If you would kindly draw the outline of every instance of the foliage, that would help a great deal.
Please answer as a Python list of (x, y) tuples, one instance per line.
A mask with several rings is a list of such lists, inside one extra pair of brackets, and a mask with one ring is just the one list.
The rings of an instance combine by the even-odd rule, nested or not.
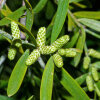
[(100, 45), (99, 41), (100, 37), (100, 12), (98, 8), (94, 4), (98, 2), (95, 0), (89, 1), (91, 0), (1, 0), (0, 3), (0, 100), (91, 100), (89, 99), (100, 100), (100, 71), (99, 73), (100, 65)]

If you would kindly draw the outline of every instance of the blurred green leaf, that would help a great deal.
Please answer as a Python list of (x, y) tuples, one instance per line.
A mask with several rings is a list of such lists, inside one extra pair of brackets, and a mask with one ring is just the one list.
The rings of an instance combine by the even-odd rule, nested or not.
[(15, 66), (12, 72), (8, 83), (7, 94), (9, 97), (15, 94), (19, 89), (21, 85), (23, 80), (28, 67), (29, 66), (26, 66), (25, 62), (27, 58), (29, 55), (29, 50), (26, 50), (25, 52), (18, 61)]
[[(17, 20), (23, 15), (25, 10), (26, 10), (26, 7), (24, 6), (22, 7), (17, 10), (13, 12), (9, 15), (7, 17), (12, 19), (13, 20)], [(6, 25), (11, 23), (10, 22), (6, 17), (0, 20), (0, 26)]]
[(5, 3), (5, 8), (7, 9), (0, 9), (1, 13), (5, 16), (7, 16), (13, 12), (8, 8), (8, 7)]
[(43, 9), (46, 4), (48, 0), (40, 0), (39, 2), (33, 10), (33, 12), (38, 13)]
[(100, 32), (100, 21), (99, 21), (92, 19), (82, 18), (78, 20), (80, 21), (80, 22), (86, 26), (90, 28), (95, 30), (96, 31)]
[(73, 21), (69, 14), (68, 15), (68, 31), (72, 31), (75, 25), (73, 22)]
[(33, 100), (33, 96), (34, 98), (33, 94), (32, 96), (27, 99), (29, 100)]
[(12, 36), (4, 31), (0, 30), (0, 36), (1, 36), (6, 39), (9, 43), (12, 43)]
[(66, 100), (75, 100), (75, 98), (71, 96), (63, 95), (63, 98)]
[(85, 18), (96, 19), (100, 19), (100, 11), (77, 11), (79, 12), (75, 12), (74, 15), (77, 17), (81, 18)]
[(0, 100), (15, 100), (15, 99), (7, 97), (8, 96), (0, 95)]
[(85, 30), (84, 28), (81, 28), (81, 33), (79, 37), (78, 41), (76, 45), (76, 48), (80, 50), (82, 52), (77, 52), (77, 54), (74, 58), (73, 62), (71, 63), (76, 67), (77, 67), (80, 61), (83, 50), (83, 49), (85, 42), (86, 37)]
[(52, 1), (49, 0), (47, 3), (47, 5), (45, 15), (47, 19), (51, 19), (54, 14), (55, 11)]
[(66, 18), (67, 12), (68, 10), (69, 0), (60, 0), (58, 4), (58, 7), (55, 19), (53, 29), (51, 35), (51, 43), (53, 43), (57, 38), (60, 33)]
[(96, 33), (88, 29), (85, 29), (86, 32), (91, 35), (99, 39), (100, 39), (100, 35), (99, 35)]
[(31, 4), (26, 0), (25, 0), (26, 8), (27, 8), (26, 13), (26, 28), (31, 31), (31, 30), (33, 23), (33, 13)]
[(52, 95), (53, 81), (54, 69), (54, 65), (52, 57), (51, 57), (48, 61), (46, 65), (45, 69), (42, 76), (41, 86), (40, 91), (40, 100), (51, 100)]
[(79, 36), (79, 29), (76, 29), (74, 32), (73, 36), (72, 36), (70, 41), (63, 47), (67, 48), (72, 48), (76, 43)]
[(69, 3), (75, 2), (79, 2), (84, 0), (69, 0)]
[(85, 83), (86, 77), (86, 76), (89, 74), (84, 74), (75, 79), (80, 86), (84, 81)]
[(96, 84), (100, 91), (100, 79), (97, 83), (96, 81)]
[(86, 93), (84, 91), (77, 83), (69, 74), (63, 67), (61, 71), (57, 73), (57, 75), (61, 83), (64, 87), (75, 99), (73, 100), (90, 100)]

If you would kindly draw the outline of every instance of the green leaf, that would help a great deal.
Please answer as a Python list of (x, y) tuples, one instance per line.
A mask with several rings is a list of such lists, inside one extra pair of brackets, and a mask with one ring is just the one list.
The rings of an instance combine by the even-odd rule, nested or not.
[(12, 43), (12, 36), (4, 31), (0, 30), (0, 36), (1, 36), (6, 39), (9, 43)]
[(5, 8), (7, 9), (0, 9), (1, 13), (5, 16), (7, 16), (13, 12), (8, 8), (8, 7), (5, 3)]
[(21, 85), (23, 80), (28, 67), (29, 66), (26, 66), (25, 62), (27, 58), (29, 55), (29, 50), (26, 50), (25, 52), (18, 61), (15, 66), (12, 72), (8, 83), (7, 94), (9, 97), (15, 94), (19, 89)]
[(69, 3), (75, 2), (79, 2), (84, 0), (69, 0)]
[(84, 74), (79, 77), (75, 79), (80, 86), (84, 81), (85, 83), (86, 77), (86, 76), (89, 74)]
[(76, 31), (74, 31), (74, 35), (72, 36), (70, 41), (63, 47), (67, 48), (72, 48), (76, 43), (79, 36), (79, 29), (76, 29)]
[(65, 100), (75, 100), (75, 98), (71, 96), (63, 95), (62, 95)]
[(58, 7), (55, 19), (53, 29), (51, 35), (51, 43), (53, 43), (57, 38), (60, 33), (65, 21), (68, 9), (69, 1), (70, 0), (60, 0), (58, 4)]
[(6, 25), (11, 23), (10, 22), (6, 17), (11, 18), (13, 20), (17, 20), (23, 15), (26, 8), (24, 5), (23, 7), (22, 7), (15, 11), (11, 13), (11, 14), (0, 20), (0, 26)]
[(99, 39), (100, 39), (100, 35), (99, 35), (96, 33), (88, 29), (85, 29), (86, 32), (91, 35)]
[(86, 26), (90, 28), (95, 30), (96, 31), (100, 32), (100, 21), (99, 21), (92, 19), (82, 18), (78, 20), (80, 21), (80, 22)]
[(75, 12), (74, 15), (77, 17), (81, 18), (85, 18), (96, 19), (100, 19), (100, 11), (77, 11), (79, 12)]
[(57, 73), (57, 75), (61, 83), (64, 87), (75, 99), (76, 100), (90, 100), (88, 96), (87, 95), (83, 90), (77, 83), (69, 74), (63, 67), (61, 71)]
[(71, 63), (76, 67), (77, 67), (80, 61), (83, 50), (83, 49), (85, 42), (86, 37), (85, 30), (84, 28), (81, 28), (81, 33), (79, 37), (78, 41), (76, 45), (76, 48), (80, 50), (82, 52), (77, 52), (77, 54), (74, 58), (73, 62)]
[(40, 100), (51, 100), (52, 95), (53, 81), (54, 69), (54, 65), (52, 57), (51, 57), (48, 61), (46, 65), (45, 69), (43, 73), (41, 84), (40, 93)]
[(33, 10), (33, 12), (38, 13), (43, 9), (46, 4), (48, 0), (40, 0), (39, 2)]
[(72, 31), (75, 26), (75, 25), (72, 19), (68, 13), (68, 31)]
[(33, 23), (33, 13), (31, 4), (26, 0), (25, 0), (26, 8), (27, 8), (26, 13), (26, 28), (31, 31), (31, 30)]
[(97, 82), (96, 83), (97, 86), (100, 90), (100, 80)]
[(15, 100), (12, 98), (10, 98), (6, 96), (2, 95), (0, 95), (0, 100)]

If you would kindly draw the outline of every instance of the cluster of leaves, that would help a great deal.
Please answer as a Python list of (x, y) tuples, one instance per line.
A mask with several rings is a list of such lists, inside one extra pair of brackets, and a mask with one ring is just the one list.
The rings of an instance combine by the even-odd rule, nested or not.
[[(100, 70), (100, 61), (98, 61), (100, 58), (100, 45), (99, 41), (100, 37), (99, 32), (100, 34), (100, 11), (92, 11), (94, 7), (92, 3), (96, 2), (95, 0), (90, 2), (89, 0), (39, 0), (41, 1), (33, 0), (3, 0), (0, 3), (0, 100), (48, 100), (90, 100), (90, 99), (99, 100), (100, 98), (100, 83), (99, 79), (100, 75), (99, 68)], [(72, 56), (74, 58), (68, 58)]]

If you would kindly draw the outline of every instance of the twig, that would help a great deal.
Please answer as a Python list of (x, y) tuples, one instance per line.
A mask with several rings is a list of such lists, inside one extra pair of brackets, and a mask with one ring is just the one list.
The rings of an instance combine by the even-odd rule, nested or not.
[(74, 22), (79, 28), (83, 27), (83, 25), (81, 25), (75, 17), (68, 8), (68, 13)]
[(45, 64), (42, 58), (40, 57), (39, 56), (38, 61), (40, 65), (43, 69), (45, 68)]

